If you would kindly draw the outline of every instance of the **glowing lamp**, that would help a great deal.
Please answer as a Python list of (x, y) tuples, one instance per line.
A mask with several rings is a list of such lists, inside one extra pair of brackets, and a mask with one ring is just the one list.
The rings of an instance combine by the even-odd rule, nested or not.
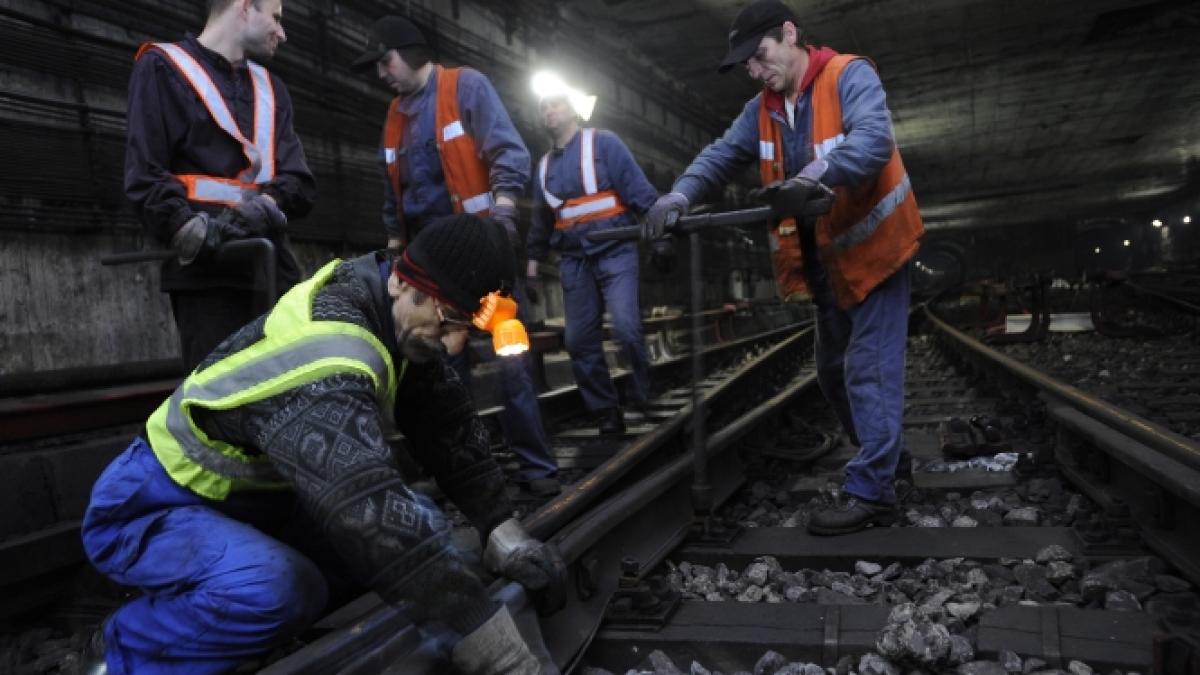
[(493, 336), (493, 347), (498, 356), (513, 356), (521, 354), (529, 350), (530, 346), (528, 335), (522, 323), (516, 319), (517, 303), (510, 297), (493, 292), (481, 299), (480, 306), (473, 316), (473, 325)]
[(577, 89), (568, 85), (561, 77), (551, 71), (540, 71), (531, 78), (531, 87), (539, 100), (551, 98), (565, 98), (576, 113), (585, 121), (589, 120), (593, 111), (597, 97), (593, 95), (588, 95)]

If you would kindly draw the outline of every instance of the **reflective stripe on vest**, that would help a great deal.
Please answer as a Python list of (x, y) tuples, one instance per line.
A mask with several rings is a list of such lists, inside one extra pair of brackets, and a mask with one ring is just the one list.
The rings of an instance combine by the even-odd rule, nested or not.
[[(890, 158), (874, 177), (851, 189), (844, 187), (835, 187), (836, 200), (830, 213), (817, 219), (815, 239), (838, 305), (845, 310), (861, 302), (876, 287), (892, 275), (915, 255), (924, 228), (908, 176), (898, 150), (893, 146)], [(818, 158), (825, 158), (846, 140), (838, 81), (847, 66), (861, 57), (837, 54), (814, 79), (811, 93), (813, 154)]]
[[(461, 68), (445, 68), (439, 65), (431, 77), (436, 77), (435, 124), (435, 137), (446, 185), (454, 212), (488, 215), (494, 203), (491, 193), (489, 170), (480, 157), (475, 141), (462, 124), (457, 97), (457, 82)], [(397, 218), (404, 223), (402, 194), (404, 187), (400, 181), (399, 157), (407, 125), (407, 117), (399, 111), (400, 97), (395, 97), (389, 105), (382, 142), (388, 177), (396, 199)]]
[(625, 212), (626, 208), (614, 190), (599, 191), (595, 158), (595, 148), (596, 128), (583, 128), (580, 132), (580, 176), (585, 195), (565, 200), (561, 199), (547, 190), (546, 181), (548, 170), (549, 153), (543, 156), (539, 163), (539, 179), (543, 194), (548, 205), (556, 211), (555, 229), (566, 229), (577, 224), (608, 218)]
[[(846, 309), (861, 301), (875, 287), (913, 256), (924, 228), (911, 189), (911, 184), (897, 150), (893, 149), (891, 158), (876, 177), (852, 191), (842, 187), (835, 188), (836, 200), (830, 213), (816, 220), (815, 239), (839, 306)], [(823, 159), (846, 140), (838, 82), (846, 66), (860, 57), (849, 55), (839, 55), (830, 60), (814, 80), (810, 95), (812, 118), (810, 134), (814, 159)], [(808, 295), (803, 270), (803, 254), (798, 244), (794, 220), (786, 219), (771, 231), (772, 259), (777, 285), (782, 296)], [(783, 163), (784, 151), (780, 123), (771, 118), (766, 101), (770, 94), (764, 87), (759, 110), (760, 176), (764, 184), (787, 178)], [(886, 224), (887, 232), (879, 232)]]
[(148, 48), (159, 49), (184, 77), (204, 104), (213, 120), (219, 127), (240, 144), (247, 161), (247, 166), (236, 178), (191, 174), (175, 176), (188, 188), (188, 200), (197, 202), (235, 204), (239, 201), (243, 190), (254, 190), (273, 179), (275, 166), (275, 97), (269, 72), (259, 64), (247, 60), (254, 98), (254, 140), (249, 140), (240, 130), (233, 115), (219, 90), (203, 67), (184, 48), (172, 43), (153, 43), (139, 48), (138, 57)]
[(341, 261), (334, 259), (307, 281), (292, 288), (279, 302), (265, 321), (263, 338), (246, 348), (225, 357), (200, 372), (193, 372), (151, 416), (146, 425), (148, 440), (156, 455), (173, 481), (208, 499), (222, 500), (237, 489), (278, 489), (288, 487), (265, 455), (249, 455), (241, 448), (208, 437), (194, 422), (192, 409), (227, 410), (253, 403), (335, 374), (352, 374), (370, 377), (375, 387), (376, 399), (385, 415), (393, 409), (398, 380), (390, 353), (373, 333), (350, 323), (335, 321), (314, 321), (311, 316), (312, 301)]

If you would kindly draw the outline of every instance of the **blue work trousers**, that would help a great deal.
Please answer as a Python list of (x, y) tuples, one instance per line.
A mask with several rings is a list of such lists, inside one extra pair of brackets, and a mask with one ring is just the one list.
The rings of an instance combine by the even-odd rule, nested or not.
[(625, 362), (631, 370), (630, 386), (627, 392), (629, 401), (639, 404), (646, 401), (649, 389), (648, 358), (643, 336), (639, 304), (639, 280), (638, 253), (636, 247), (630, 245), (611, 248), (596, 256), (563, 256), (559, 267), (564, 296), (565, 326), (565, 343), (570, 356), (574, 377), (588, 410), (597, 410), (614, 407), (619, 403), (617, 393), (609, 374), (603, 347), (603, 317), (606, 307), (610, 315), (613, 337), (620, 346)]
[[(536, 392), (530, 371), (529, 355), (520, 356), (499, 357), (501, 382), (504, 406), (499, 418), (508, 446), (516, 456), (520, 465), (518, 480), (526, 481), (557, 476), (557, 464), (548, 444)], [(470, 390), (472, 381), (467, 353), (465, 349), (461, 354), (447, 357), (447, 361)], [(523, 283), (518, 280), (514, 295), (518, 302), (518, 318), (527, 323), (525, 316)]]
[[(279, 646), (314, 622), (326, 608), (330, 579), (325, 573), (341, 566), (332, 549), (298, 507), (293, 492), (235, 493), (222, 502), (205, 499), (172, 481), (144, 439), (138, 438), (108, 466), (95, 484), (82, 527), (83, 546), (94, 567), (120, 584), (140, 588), (144, 594), (118, 609), (103, 626), (110, 674), (224, 673)], [(305, 554), (283, 541), (303, 547)]]
[(805, 247), (805, 272), (817, 309), (817, 333), (815, 351), (819, 384), (843, 426), (861, 450), (845, 467), (844, 492), (871, 501), (891, 503), (896, 499), (894, 484), (897, 465), (904, 445), (902, 422), (904, 406), (904, 383), (910, 283), (908, 264), (904, 265), (869, 293), (863, 301), (845, 311), (838, 307), (826, 272), (817, 255), (808, 255), (814, 247)]

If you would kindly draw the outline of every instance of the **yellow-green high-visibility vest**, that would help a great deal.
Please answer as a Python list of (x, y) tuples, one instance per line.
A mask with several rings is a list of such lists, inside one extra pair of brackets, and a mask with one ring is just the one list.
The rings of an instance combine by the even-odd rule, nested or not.
[[(283, 489), (289, 487), (264, 454), (247, 454), (244, 449), (207, 436), (193, 421), (194, 409), (227, 410), (253, 403), (334, 374), (356, 374), (371, 377), (383, 415), (391, 416), (399, 380), (390, 354), (380, 339), (366, 329), (346, 322), (312, 320), (312, 305), (318, 291), (328, 282), (340, 260), (333, 260), (306, 281), (292, 288), (280, 299), (265, 321), (263, 339), (227, 356), (202, 371), (192, 373), (150, 417), (146, 426), (149, 444), (172, 480), (204, 497), (222, 501), (232, 490), (259, 489)], [(401, 378), (407, 361), (401, 362)]]

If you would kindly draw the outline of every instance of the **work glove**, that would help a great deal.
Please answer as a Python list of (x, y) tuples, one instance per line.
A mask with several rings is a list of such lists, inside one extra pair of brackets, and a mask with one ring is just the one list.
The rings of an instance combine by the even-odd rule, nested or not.
[(522, 243), (517, 224), (518, 210), (516, 206), (508, 203), (496, 203), (491, 210), (491, 219), (501, 225), (505, 230), (516, 262), (521, 259), (523, 251)]
[(246, 238), (246, 232), (232, 222), (233, 218), (226, 213), (213, 219), (205, 212), (198, 212), (176, 231), (172, 239), (172, 246), (177, 251), (180, 265), (187, 265), (199, 260), (205, 260), (213, 258), (220, 247), (224, 242)]
[(540, 675), (543, 671), (539, 661), (532, 653), (521, 635), (507, 607), (502, 606), (493, 616), (457, 643), (451, 652), (451, 663), (458, 671), (467, 675)]
[(680, 217), (686, 213), (689, 207), (689, 199), (680, 192), (671, 192), (658, 198), (645, 215), (642, 222), (642, 240), (651, 240), (658, 239), (664, 236), (666, 229), (674, 226)]
[(814, 179), (798, 176), (787, 180), (774, 182), (752, 192), (751, 196), (771, 206), (773, 214), (778, 218), (811, 218), (828, 213), (832, 208), (834, 201), (834, 193), (827, 187)]
[(532, 593), (539, 614), (546, 615), (561, 609), (566, 600), (566, 566), (555, 546), (533, 539), (515, 518), (510, 518), (498, 526), (489, 534), (483, 557), (484, 566), (493, 573), (501, 575), (521, 584)]
[(651, 265), (659, 272), (664, 275), (669, 275), (673, 273), (676, 267), (677, 259), (674, 243), (674, 238), (671, 236), (667, 236), (660, 239), (656, 239), (651, 243), (650, 260)]
[(272, 198), (262, 194), (249, 191), (245, 191), (240, 202), (233, 209), (236, 216), (237, 224), (245, 232), (247, 237), (269, 237), (283, 231), (287, 225), (287, 217), (278, 207)]

